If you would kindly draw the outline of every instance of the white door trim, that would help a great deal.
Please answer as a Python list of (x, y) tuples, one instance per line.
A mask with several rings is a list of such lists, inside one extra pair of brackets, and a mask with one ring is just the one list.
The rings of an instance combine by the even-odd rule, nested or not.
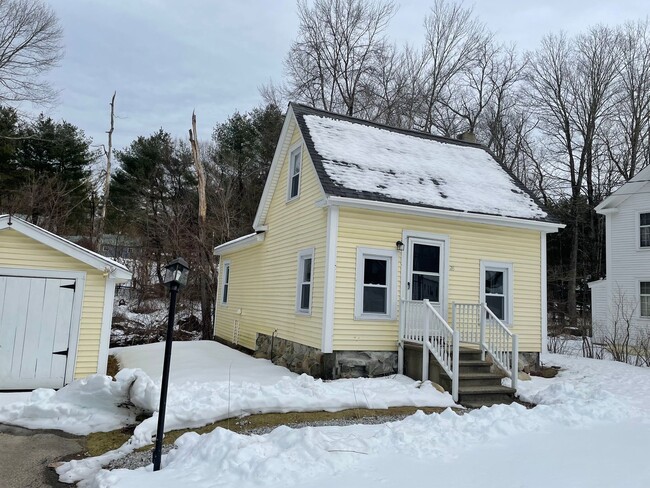
[(66, 271), (41, 269), (9, 268), (0, 267), (0, 276), (7, 276), (33, 278), (47, 278), (68, 279), (75, 280), (75, 291), (73, 301), (70, 332), (68, 346), (68, 353), (64, 383), (64, 385), (69, 383), (74, 380), (74, 376), (80, 328), (80, 324), (86, 277), (86, 273), (79, 271)]
[(402, 236), (402, 241), (404, 244), (404, 250), (402, 251), (401, 268), (401, 277), (400, 296), (402, 300), (408, 299), (408, 291), (407, 287), (408, 277), (410, 273), (409, 264), (409, 239), (428, 240), (435, 244), (442, 246), (440, 269), (442, 277), (440, 285), (441, 316), (447, 321), (448, 309), (448, 280), (449, 268), (450, 236), (443, 234), (439, 234), (420, 231), (408, 230), (404, 230)]

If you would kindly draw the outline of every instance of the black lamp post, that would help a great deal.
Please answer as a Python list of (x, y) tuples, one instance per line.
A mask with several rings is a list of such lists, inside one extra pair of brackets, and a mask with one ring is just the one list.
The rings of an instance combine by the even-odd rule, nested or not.
[(189, 269), (187, 262), (182, 258), (177, 258), (170, 262), (165, 268), (164, 281), (164, 285), (170, 289), (170, 301), (164, 358), (159, 411), (155, 448), (153, 454), (153, 470), (157, 472), (160, 468), (164, 431), (164, 423), (169, 375), (173, 336), (173, 329), (177, 294), (179, 290), (187, 284)]

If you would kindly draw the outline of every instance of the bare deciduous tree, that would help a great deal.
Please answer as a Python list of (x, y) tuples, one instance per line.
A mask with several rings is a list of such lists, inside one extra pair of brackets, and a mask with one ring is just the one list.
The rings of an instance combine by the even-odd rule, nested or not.
[(357, 111), (357, 96), (369, 77), (385, 47), (383, 33), (395, 10), (394, 4), (389, 0), (381, 0), (377, 2), (367, 2), (360, 0), (316, 0), (310, 5), (304, 0), (298, 2), (298, 14), (300, 23), (298, 39), (293, 44), (285, 62), (287, 73), (289, 98), (329, 110), (339, 111), (353, 116)]
[(47, 81), (40, 76), (56, 65), (63, 55), (62, 39), (63, 35), (56, 16), (52, 9), (39, 0), (0, 0), (0, 103), (28, 101), (36, 103), (45, 103), (53, 101), (56, 94)]
[(429, 132), (434, 128), (450, 135), (449, 114), (445, 112), (450, 108), (448, 103), (454, 79), (467, 70), (473, 67), (491, 39), (491, 35), (483, 24), (476, 19), (471, 8), (465, 8), (460, 4), (449, 3), (444, 0), (437, 0), (424, 21), (426, 31), (425, 47), (422, 54), (424, 67), (420, 90), (421, 96), (422, 130)]

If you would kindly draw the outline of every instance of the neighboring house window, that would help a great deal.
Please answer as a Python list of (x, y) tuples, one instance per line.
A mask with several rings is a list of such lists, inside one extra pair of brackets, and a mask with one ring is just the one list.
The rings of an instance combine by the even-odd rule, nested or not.
[(640, 213), (640, 247), (650, 247), (650, 213)]
[(508, 323), (512, 323), (512, 265), (508, 263), (501, 263), (481, 262), (481, 299), (494, 314), (498, 318), (504, 322)]
[(223, 276), (222, 289), (222, 304), (228, 304), (229, 292), (230, 271), (231, 265), (230, 267), (230, 262), (224, 262)]
[(312, 249), (305, 250), (301, 251), (300, 250), (298, 262), (298, 275), (296, 307), (297, 312), (304, 313), (311, 313), (311, 298), (312, 294), (314, 250)]
[(288, 186), (289, 186), (288, 200), (295, 198), (299, 195), (300, 184), (301, 164), (301, 146), (292, 151), (290, 155), (289, 178)]
[(358, 248), (357, 256), (355, 311), (355, 318), (364, 319), (393, 319), (395, 315), (394, 293), (396, 289), (396, 266), (397, 260), (395, 252), (375, 249), (366, 249)]
[(645, 282), (640, 282), (640, 313), (641, 317), (650, 318), (650, 281)]

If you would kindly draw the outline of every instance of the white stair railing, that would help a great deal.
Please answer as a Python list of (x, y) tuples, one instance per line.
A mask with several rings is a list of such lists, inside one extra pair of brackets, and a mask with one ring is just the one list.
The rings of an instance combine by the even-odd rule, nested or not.
[(518, 372), (518, 336), (512, 333), (494, 313), (489, 308), (485, 303), (481, 303), (481, 307), (483, 311), (481, 314), (481, 341), (483, 354), (488, 353), (494, 361), (511, 379), (511, 384), (513, 388), (517, 388)]
[(428, 300), (418, 301), (403, 300), (401, 314), (399, 356), (399, 369), (403, 371), (403, 342), (409, 342), (422, 344), (422, 380), (428, 379), (429, 354), (433, 354), (442, 368), (452, 381), (452, 396), (454, 401), (458, 401), (459, 374), (459, 351), (460, 337), (459, 332), (452, 329)]

